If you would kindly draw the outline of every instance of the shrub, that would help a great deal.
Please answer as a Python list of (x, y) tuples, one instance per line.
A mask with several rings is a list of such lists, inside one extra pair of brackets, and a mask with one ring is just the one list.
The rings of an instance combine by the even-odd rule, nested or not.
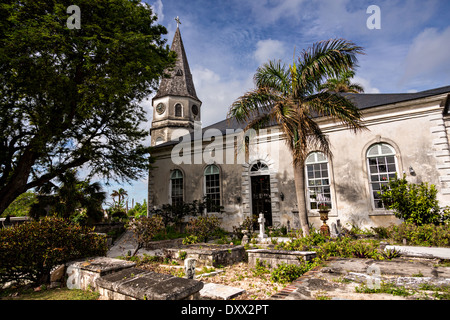
[(38, 221), (32, 221), (10, 228), (0, 230), (0, 283), (28, 280), (34, 283), (44, 283), (49, 281), (50, 270), (56, 266), (74, 260), (87, 257), (98, 256), (104, 256), (108, 250), (105, 237), (98, 234), (92, 233), (92, 229), (71, 223), (67, 220), (60, 218), (46, 217)]
[(219, 230), (220, 222), (218, 218), (214, 216), (203, 216), (191, 219), (188, 224), (186, 228), (186, 232), (191, 236), (197, 237), (199, 242), (207, 242), (212, 235)]
[(401, 243), (405, 239), (410, 245), (429, 246), (446, 247), (450, 247), (450, 225), (438, 225), (430, 224), (418, 226), (412, 223), (406, 223), (406, 222), (399, 225), (391, 226), (390, 229), (390, 235), (391, 239), (395, 242)]
[(440, 211), (439, 203), (436, 197), (438, 192), (435, 186), (427, 183), (415, 184), (408, 183), (405, 176), (401, 179), (396, 178), (390, 180), (387, 186), (383, 186), (383, 191), (381, 194), (381, 199), (386, 208), (393, 210), (396, 217), (403, 219), (409, 223), (413, 223), (417, 225), (422, 225), (431, 223), (436, 224), (444, 222), (443, 217)]
[(274, 269), (271, 274), (271, 281), (280, 283), (284, 284), (285, 283), (291, 282), (297, 279), (312, 268), (313, 264), (306, 262), (300, 265), (296, 265), (283, 263), (277, 265), (277, 268)]
[(158, 216), (159, 215), (155, 215), (151, 217), (141, 217), (137, 219), (130, 223), (130, 228), (133, 232), (138, 244), (134, 252), (133, 257), (137, 252), (141, 248), (146, 244), (152, 241), (155, 236), (164, 230), (164, 225), (162, 217)]

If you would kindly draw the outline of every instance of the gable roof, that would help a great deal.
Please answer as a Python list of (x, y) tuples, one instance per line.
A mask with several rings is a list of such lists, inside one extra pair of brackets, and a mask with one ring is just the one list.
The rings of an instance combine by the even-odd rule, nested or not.
[(153, 99), (160, 98), (166, 96), (176, 96), (189, 97), (194, 99), (200, 101), (197, 96), (187, 58), (179, 28), (177, 28), (174, 37), (171, 48), (177, 55), (177, 59), (173, 69), (165, 70), (165, 73), (169, 76), (162, 79), (157, 93)]
[[(344, 93), (355, 104), (358, 109), (363, 110), (381, 106), (419, 99), (443, 94), (447, 93), (450, 94), (450, 86), (447, 86), (439, 88), (433, 89), (415, 93), (370, 94), (360, 93), (362, 94)], [(206, 130), (215, 129), (220, 131), (224, 136), (227, 129), (234, 129), (232, 130), (244, 129), (246, 124), (237, 122), (235, 118), (229, 118), (221, 121), (204, 128), (202, 128), (202, 137)], [(156, 147), (162, 147), (176, 144), (180, 141), (169, 141)], [(194, 139), (193, 133), (191, 133), (191, 141), (195, 140)]]

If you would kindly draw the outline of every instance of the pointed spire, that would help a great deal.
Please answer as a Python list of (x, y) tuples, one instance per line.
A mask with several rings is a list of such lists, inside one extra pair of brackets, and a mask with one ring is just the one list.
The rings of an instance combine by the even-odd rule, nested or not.
[(189, 97), (200, 101), (197, 96), (188, 62), (181, 35), (178, 25), (174, 36), (171, 48), (177, 55), (177, 60), (173, 69), (164, 71), (171, 77), (167, 78), (163, 78), (160, 84), (159, 90), (154, 98), (158, 98), (170, 95), (177, 96)]

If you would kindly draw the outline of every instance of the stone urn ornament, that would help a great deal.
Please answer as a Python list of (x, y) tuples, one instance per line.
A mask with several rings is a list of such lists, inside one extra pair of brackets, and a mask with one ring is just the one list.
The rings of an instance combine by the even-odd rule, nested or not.
[(320, 204), (319, 207), (320, 220), (324, 222), (320, 228), (320, 230), (321, 234), (328, 237), (330, 236), (330, 229), (326, 222), (329, 218), (329, 214), (330, 208), (325, 204)]

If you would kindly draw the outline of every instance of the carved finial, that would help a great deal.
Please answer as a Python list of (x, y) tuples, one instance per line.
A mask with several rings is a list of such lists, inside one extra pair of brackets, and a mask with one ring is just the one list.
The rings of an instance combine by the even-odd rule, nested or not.
[(179, 17), (178, 16), (174, 19), (177, 23), (177, 27), (178, 29), (179, 25), (181, 25), (181, 23)]

